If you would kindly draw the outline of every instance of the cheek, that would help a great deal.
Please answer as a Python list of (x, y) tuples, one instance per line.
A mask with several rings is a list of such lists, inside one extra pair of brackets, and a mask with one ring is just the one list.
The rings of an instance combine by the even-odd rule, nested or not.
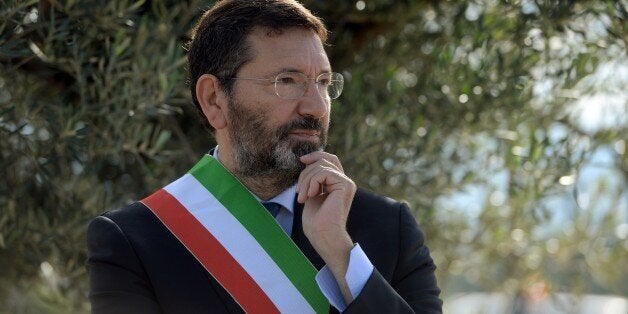
[(326, 129), (328, 129), (330, 124), (330, 114), (329, 110), (323, 118), (322, 117), (322, 122)]
[(298, 115), (296, 109), (296, 105), (292, 103), (286, 102), (281, 99), (274, 97), (273, 99), (265, 104), (268, 109), (266, 114), (268, 119), (273, 126), (278, 127), (285, 124), (290, 122), (298, 118)]

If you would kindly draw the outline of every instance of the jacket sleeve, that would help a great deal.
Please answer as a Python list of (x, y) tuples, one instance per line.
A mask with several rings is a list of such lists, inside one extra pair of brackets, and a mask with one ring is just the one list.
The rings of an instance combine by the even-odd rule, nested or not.
[[(424, 237), (409, 209), (405, 204), (401, 204), (399, 214), (399, 238), (398, 261), (390, 284), (375, 268), (367, 281), (359, 296), (349, 304), (344, 313), (442, 313), (442, 302), (439, 298), (440, 290), (437, 285), (436, 278), (434, 272), (436, 268), (430, 256), (428, 248), (424, 244)], [(395, 251), (392, 247), (391, 254)]]
[(99, 216), (90, 223), (87, 234), (88, 253), (87, 266), (90, 284), (89, 296), (92, 307), (92, 313), (161, 313), (160, 308), (153, 293), (146, 275), (140, 262), (132, 246), (118, 225), (110, 219), (104, 216)]

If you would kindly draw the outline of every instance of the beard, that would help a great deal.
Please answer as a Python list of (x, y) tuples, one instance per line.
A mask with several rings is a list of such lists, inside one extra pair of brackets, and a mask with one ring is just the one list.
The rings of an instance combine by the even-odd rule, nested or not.
[[(305, 166), (298, 158), (315, 151), (323, 150), (326, 144), (327, 136), (327, 128), (321, 120), (310, 117), (303, 117), (289, 122), (276, 128), (269, 127), (266, 122), (270, 120), (266, 112), (248, 109), (242, 104), (231, 98), (229, 105), (230, 113), (227, 118), (231, 128), (229, 136), (233, 149), (235, 165), (234, 174), (239, 177), (266, 180), (274, 189), (284, 190), (294, 184)], [(319, 142), (299, 141), (290, 138), (290, 132), (296, 129), (307, 130), (315, 130), (320, 132)]]

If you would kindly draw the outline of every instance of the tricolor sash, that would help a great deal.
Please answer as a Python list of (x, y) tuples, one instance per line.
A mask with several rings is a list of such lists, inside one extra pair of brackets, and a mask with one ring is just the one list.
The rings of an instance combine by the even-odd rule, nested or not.
[(314, 278), (317, 271), (313, 266), (267, 211), (244, 186), (213, 157), (205, 155), (188, 173), (141, 201), (145, 204), (224, 288), (242, 308), (247, 313), (327, 313), (329, 308), (329, 303), (320, 290)]

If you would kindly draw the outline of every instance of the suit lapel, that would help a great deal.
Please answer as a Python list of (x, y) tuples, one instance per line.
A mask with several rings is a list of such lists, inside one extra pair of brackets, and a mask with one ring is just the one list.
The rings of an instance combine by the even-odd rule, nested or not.
[(323, 260), (312, 246), (303, 231), (302, 224), (302, 218), (303, 204), (298, 203), (295, 196), (294, 209), (294, 216), (292, 232), (292, 239), (298, 247), (308, 259), (314, 266), (319, 271), (325, 264)]

